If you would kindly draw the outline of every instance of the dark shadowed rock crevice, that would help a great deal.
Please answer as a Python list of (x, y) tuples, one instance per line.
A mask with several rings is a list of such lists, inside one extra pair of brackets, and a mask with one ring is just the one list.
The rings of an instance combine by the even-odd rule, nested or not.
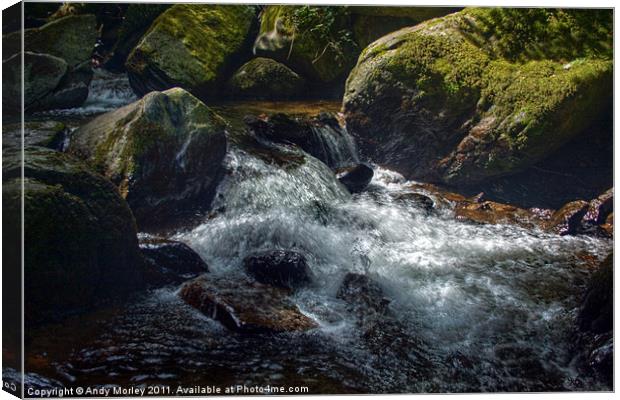
[[(85, 165), (69, 156), (43, 147), (27, 147), (25, 151), (24, 168), (25, 246), (28, 250), (25, 254), (25, 319), (27, 324), (38, 324), (57, 320), (69, 314), (89, 310), (100, 304), (114, 300), (119, 300), (143, 287), (140, 271), (142, 260), (138, 247), (135, 222), (127, 204), (119, 195), (113, 185), (102, 176), (92, 172)], [(6, 211), (20, 213), (20, 179), (21, 170), (19, 151), (4, 151), (3, 180), (8, 183), (3, 185), (3, 200), (7, 202)], [(21, 236), (18, 231), (12, 233), (17, 238)]]

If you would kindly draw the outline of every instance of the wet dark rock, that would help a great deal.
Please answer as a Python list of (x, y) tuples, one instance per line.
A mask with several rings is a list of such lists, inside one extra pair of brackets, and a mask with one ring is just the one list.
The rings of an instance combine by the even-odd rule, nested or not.
[(365, 275), (354, 273), (347, 273), (337, 293), (337, 298), (341, 299), (350, 304), (356, 310), (363, 314), (370, 313), (386, 314), (390, 301), (384, 294), (383, 289), (375, 282)]
[(161, 286), (169, 284), (177, 284), (196, 277), (209, 271), (208, 266), (200, 256), (186, 244), (180, 242), (162, 238), (148, 236), (140, 238), (139, 247), (145, 259), (145, 280), (147, 284), (154, 286)]
[(578, 322), (579, 326), (582, 331), (590, 331), (596, 333), (602, 333), (613, 329), (613, 252), (601, 263), (598, 270), (592, 275), (578, 318)]
[(349, 137), (345, 129), (340, 126), (338, 121), (331, 113), (322, 113), (317, 116), (309, 118), (297, 117), (281, 113), (277, 113), (264, 118), (248, 117), (244, 120), (251, 131), (258, 137), (277, 143), (297, 145), (306, 152), (320, 160), (332, 168), (340, 166), (344, 163), (349, 163), (356, 158), (354, 151), (349, 145)]
[(293, 251), (275, 250), (252, 254), (244, 259), (244, 269), (255, 279), (261, 283), (292, 289), (300, 287), (310, 283), (311, 279), (311, 273), (305, 257), (300, 253)]
[[(42, 54), (30, 52), (24, 52), (24, 104), (27, 109), (36, 108), (36, 103), (53, 92), (67, 72), (68, 68), (67, 64), (63, 59), (47, 54)], [(17, 110), (21, 108), (21, 78), (22, 72), (21, 59), (22, 53), (16, 53), (11, 57), (3, 61), (3, 107), (13, 110)]]
[(435, 202), (429, 197), (420, 193), (400, 193), (395, 195), (394, 199), (399, 202), (406, 204), (411, 204), (419, 208), (421, 208), (427, 212), (432, 212), (435, 208)]
[(613, 212), (608, 215), (608, 216), (605, 221), (605, 223), (600, 226), (602, 230), (604, 230), (609, 236), (613, 236), (614, 225), (613, 222), (614, 216), (613, 218), (614, 213)]
[(309, 330), (317, 326), (315, 322), (301, 313), (297, 307), (287, 297), (290, 291), (283, 289), (248, 281), (243, 278), (220, 278), (209, 276), (203, 276), (185, 284), (180, 291), (180, 296), (184, 301), (204, 314), (219, 321), (229, 329), (243, 333), (273, 333)]
[[(138, 247), (135, 222), (127, 204), (119, 195), (115, 187), (101, 175), (94, 173), (79, 161), (65, 154), (42, 147), (26, 147), (23, 161), (24, 175), (25, 249), (25, 290), (26, 294), (24, 318), (27, 324), (38, 324), (57, 320), (71, 314), (85, 311), (112, 300), (119, 300), (143, 287), (139, 269), (143, 260)], [(4, 237), (10, 241), (4, 244), (19, 249), (20, 233), (20, 201), (22, 194), (20, 181), (22, 162), (20, 151), (7, 149), (3, 153), (3, 209), (6, 220)]]
[(588, 210), (589, 204), (588, 202), (581, 200), (577, 200), (567, 204), (553, 214), (550, 219), (546, 224), (546, 229), (550, 231), (561, 235), (574, 234), (580, 233), (583, 229), (582, 219)]
[(93, 72), (90, 61), (86, 61), (68, 71), (62, 78), (53, 92), (41, 99), (30, 107), (39, 110), (64, 109), (78, 107), (82, 105), (86, 100), (88, 96), (90, 83), (93, 77)]
[(613, 369), (614, 347), (613, 332), (609, 332), (609, 333), (602, 335), (596, 337), (592, 347), (594, 348), (588, 353), (586, 363), (587, 361), (588, 366), (594, 370), (596, 375), (609, 387), (613, 387)]
[(510, 205), (489, 201), (478, 202), (469, 200), (470, 201), (458, 203), (455, 208), (455, 215), (458, 220), (464, 220), (484, 224), (508, 224), (521, 226), (527, 228), (543, 227), (546, 220), (545, 215), (535, 211), (524, 209)]
[(588, 224), (599, 225), (605, 223), (606, 218), (613, 212), (613, 188), (609, 189), (595, 199), (592, 200), (589, 205), (586, 213), (583, 218), (584, 223)]
[(374, 173), (373, 169), (369, 166), (365, 164), (360, 164), (346, 169), (339, 174), (339, 181), (352, 193), (358, 193), (364, 190), (372, 180)]
[(101, 115), (74, 132), (68, 151), (83, 159), (118, 186), (120, 192), (130, 206), (142, 231), (179, 223), (210, 207), (217, 185), (223, 174), (222, 162), (227, 151), (226, 122), (218, 115), (188, 92), (179, 87), (162, 92), (152, 92), (138, 101), (117, 110)]
[[(33, 121), (24, 123), (23, 137), (25, 146), (38, 146), (47, 147), (56, 150), (62, 150), (66, 138), (69, 132), (66, 126), (62, 122), (52, 121)], [(22, 125), (19, 123), (2, 126), (3, 136), (3, 148), (20, 148), (22, 140)]]

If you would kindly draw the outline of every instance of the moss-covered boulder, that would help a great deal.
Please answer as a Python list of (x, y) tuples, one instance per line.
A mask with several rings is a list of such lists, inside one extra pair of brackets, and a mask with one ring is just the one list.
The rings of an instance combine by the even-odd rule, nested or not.
[[(97, 36), (95, 15), (74, 15), (55, 20), (38, 28), (26, 29), (24, 33), (24, 68), (25, 104), (28, 111), (68, 108), (80, 106), (88, 97), (88, 87), (93, 75), (90, 63)], [(3, 36), (3, 63), (12, 71), (20, 71), (20, 31)], [(19, 96), (9, 95), (15, 90), (8, 90), (3, 96), (3, 103), (12, 107), (19, 106)], [(20, 82), (16, 80), (3, 80), (7, 82)]]
[[(111, 183), (101, 176), (92, 172), (83, 164), (65, 154), (41, 147), (26, 147), (24, 155), (24, 226), (25, 262), (24, 266), (25, 320), (28, 325), (52, 321), (72, 313), (83, 311), (110, 300), (117, 300), (142, 286), (140, 272), (142, 260), (139, 250), (134, 219), (128, 206)], [(20, 150), (8, 150), (3, 153), (3, 203), (4, 211), (16, 215), (20, 214), (21, 183)], [(20, 237), (19, 224), (7, 224), (17, 230), (6, 237)]]
[(247, 57), (251, 43), (250, 38), (256, 12), (255, 6), (235, 5), (182, 4), (177, 4), (167, 10), (156, 19), (129, 56), (126, 65), (131, 85), (136, 93), (141, 95), (154, 90), (163, 90), (177, 86), (183, 87), (200, 97), (205, 98), (214, 93), (220, 85), (226, 82), (230, 75)]
[(140, 100), (129, 105), (98, 117), (74, 132), (68, 151), (83, 159), (118, 186), (120, 193), (128, 201), (141, 229), (162, 229), (166, 223), (178, 218), (195, 216), (197, 212), (208, 209), (222, 172), (221, 164), (227, 150), (226, 128), (225, 121), (191, 94), (180, 87), (165, 91), (149, 93)]
[(266, 99), (270, 100), (279, 99), (287, 99), (301, 96), (303, 92), (305, 83), (304, 79), (286, 66), (274, 60), (260, 57), (248, 62), (239, 68), (232, 77), (229, 82), (229, 94), (235, 98), (258, 99)]
[(18, 53), (3, 61), (3, 84), (6, 85), (3, 89), (3, 106), (12, 110), (17, 110), (21, 109), (22, 93), (22, 74), (23, 72), (24, 98), (24, 104), (27, 109), (35, 107), (39, 101), (52, 93), (65, 75), (67, 71), (67, 64), (63, 59), (47, 54), (43, 54), (28, 52), (23, 53), (24, 63), (24, 67), (22, 72), (22, 53)]
[(351, 28), (351, 19), (345, 7), (296, 6), (274, 5), (265, 7), (261, 13), (261, 23), (259, 35), (254, 44), (254, 50), (256, 54), (275, 59), (287, 65), (309, 80), (320, 83), (328, 83), (343, 80), (355, 63), (356, 58), (360, 50), (354, 40)]
[(467, 9), (460, 12), (397, 31), (378, 40), (365, 49), (347, 81), (343, 107), (348, 128), (358, 139), (362, 152), (377, 162), (395, 169), (409, 177), (461, 185), (476, 183), (485, 179), (514, 173), (541, 160), (572, 139), (583, 133), (610, 106), (613, 63), (611, 58), (612, 14), (609, 10), (489, 9)]
[[(64, 59), (68, 66), (72, 68), (90, 59), (97, 38), (96, 19), (95, 15), (72, 15), (48, 23), (38, 28), (27, 29), (23, 31), (24, 35), (24, 49), (31, 52), (48, 54)], [(3, 57), (19, 53), (21, 44), (20, 39), (21, 33), (19, 31), (3, 36)]]
[(126, 69), (124, 65), (129, 55), (156, 18), (171, 6), (168, 4), (145, 4), (135, 3), (128, 5), (119, 27), (114, 33), (114, 37), (109, 41), (113, 42), (109, 46), (108, 55), (105, 61), (105, 68), (116, 72), (122, 72)]

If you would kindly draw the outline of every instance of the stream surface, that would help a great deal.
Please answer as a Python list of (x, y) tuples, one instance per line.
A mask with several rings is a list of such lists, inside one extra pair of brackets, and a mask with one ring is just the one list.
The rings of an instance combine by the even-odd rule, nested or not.
[[(296, 292), (292, 298), (302, 312), (317, 321), (319, 328), (303, 333), (250, 335), (234, 333), (182, 302), (177, 295), (178, 287), (166, 287), (135, 297), (131, 302), (34, 331), (27, 343), (27, 381), (38, 387), (75, 386), (136, 386), (165, 385), (190, 387), (194, 385), (307, 386), (310, 393), (376, 393), (597, 390), (608, 389), (580, 368), (573, 345), (575, 320), (581, 293), (590, 273), (582, 260), (585, 253), (602, 260), (612, 248), (611, 240), (584, 237), (559, 236), (507, 225), (479, 225), (456, 221), (448, 210), (431, 213), (396, 198), (411, 191), (403, 176), (375, 165), (375, 175), (366, 193), (350, 195), (326, 165), (301, 151), (283, 147), (281, 151), (298, 151), (305, 161), (294, 168), (280, 168), (240, 147), (232, 147), (225, 161), (229, 173), (220, 185), (213, 209), (224, 210), (193, 228), (177, 232), (173, 238), (185, 242), (202, 256), (214, 276), (243, 277), (242, 258), (258, 250), (289, 249), (305, 253), (314, 276), (312, 285)], [(380, 285), (390, 302), (391, 320), (369, 329), (336, 293), (347, 272), (366, 274)], [(47, 118), (85, 119), (135, 100), (124, 88), (126, 79), (107, 76), (93, 83), (91, 94), (84, 108), (46, 113)], [(344, 141), (337, 157), (355, 158), (349, 142)], [(307, 110), (328, 105), (296, 103), (290, 107)]]

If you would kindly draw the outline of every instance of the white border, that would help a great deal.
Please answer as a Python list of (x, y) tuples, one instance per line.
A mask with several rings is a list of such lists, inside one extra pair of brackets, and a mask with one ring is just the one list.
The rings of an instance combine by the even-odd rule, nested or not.
[[(536, 1), (528, 0), (521, 1), (489, 0), (457, 0), (454, 5), (447, 1), (411, 0), (389, 0), (385, 1), (375, 0), (346, 1), (342, 0), (331, 1), (327, 0), (313, 0), (309, 1), (297, 0), (209, 0), (204, 1), (178, 0), (122, 1), (106, 1), (113, 2), (178, 3), (205, 3), (278, 4), (299, 4), (338, 5), (342, 4), (369, 5), (434, 6), (463, 6), (532, 7), (585, 8), (615, 8), (615, 1), (592, 0), (588, 1), (568, 0), (540, 0)], [(523, 393), (513, 394), (459, 394), (437, 395), (375, 395), (376, 398), (396, 397), (401, 398), (425, 398), (442, 400), (458, 398), (467, 399), (482, 398), (491, 400), (498, 399), (507, 399), (511, 400), (528, 399), (579, 400), (586, 398), (591, 399), (611, 399), (615, 397), (614, 393), (592, 393), (566, 392), (568, 393), (534, 394)], [(617, 85), (617, 70), (614, 68), (614, 136), (618, 126), (618, 106), (615, 100)], [(620, 380), (619, 376), (617, 350), (614, 359), (614, 387), (618, 389)], [(616, 40), (618, 29), (618, 20), (614, 17), (614, 64), (619, 45)], [(614, 140), (614, 175), (618, 177), (619, 167), (615, 160), (620, 145)], [(15, 397), (4, 391), (0, 391), (0, 400), (14, 399)], [(0, 0), (3, 10), (16, 2), (9, 0)], [(614, 309), (616, 310), (614, 317), (618, 315), (618, 296), (615, 296)], [(614, 288), (618, 286), (619, 274), (614, 274)], [(243, 396), (235, 396), (234, 399), (252, 399), (257, 397)], [(317, 399), (324, 396), (303, 396), (303, 399)], [(337, 397), (354, 399), (360, 396), (341, 395)], [(616, 196), (613, 208), (618, 209), (619, 202)], [(617, 332), (617, 324), (614, 322), (614, 331)], [(22, 295), (23, 293), (23, 268), (22, 270)], [(292, 396), (282, 396), (286, 398), (296, 398)], [(0, 220), (3, 213), (0, 207)], [(198, 399), (205, 397), (186, 397)], [(81, 2), (97, 2), (91, 0)], [(0, 184), (2, 179), (0, 174)]]

